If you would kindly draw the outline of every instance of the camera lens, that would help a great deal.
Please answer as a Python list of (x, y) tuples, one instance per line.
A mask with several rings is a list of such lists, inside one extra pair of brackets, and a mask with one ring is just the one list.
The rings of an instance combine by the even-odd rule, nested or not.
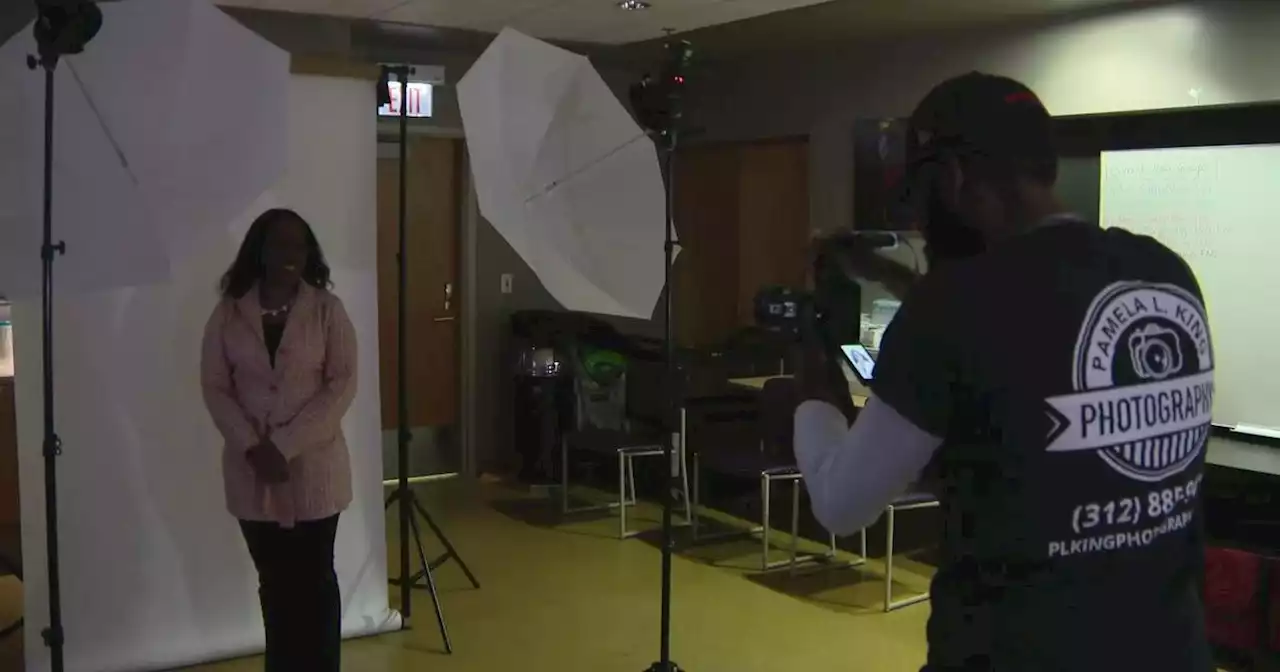
[(1145, 368), (1155, 377), (1167, 375), (1171, 367), (1172, 354), (1168, 345), (1159, 340), (1150, 340), (1145, 344), (1146, 346), (1143, 350), (1143, 357)]

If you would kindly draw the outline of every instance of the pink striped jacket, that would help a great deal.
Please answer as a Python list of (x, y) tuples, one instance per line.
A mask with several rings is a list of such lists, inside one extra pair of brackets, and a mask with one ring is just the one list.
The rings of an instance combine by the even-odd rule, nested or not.
[[(298, 521), (319, 520), (342, 512), (352, 499), (350, 461), (341, 422), (356, 392), (356, 334), (340, 300), (332, 293), (302, 284), (286, 324), (273, 367), (266, 348), (256, 287), (237, 300), (224, 299), (215, 307), (204, 332), (201, 363), (201, 382), (206, 406), (225, 442), (222, 466), (228, 511), (240, 520), (277, 522), (288, 528)], [(290, 462), (290, 480), (271, 486), (258, 481), (245, 455), (267, 435)]]

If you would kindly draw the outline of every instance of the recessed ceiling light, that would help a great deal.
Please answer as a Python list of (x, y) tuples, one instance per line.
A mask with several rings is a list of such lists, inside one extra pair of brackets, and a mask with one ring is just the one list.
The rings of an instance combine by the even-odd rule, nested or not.
[(632, 11), (648, 10), (652, 5), (645, 0), (620, 0), (616, 5), (623, 10)]

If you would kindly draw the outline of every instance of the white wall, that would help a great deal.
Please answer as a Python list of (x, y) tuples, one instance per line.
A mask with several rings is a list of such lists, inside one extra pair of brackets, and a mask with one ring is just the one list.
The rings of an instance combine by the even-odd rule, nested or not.
[[(67, 669), (97, 671), (162, 669), (258, 651), (263, 643), (255, 575), (235, 521), (226, 513), (221, 482), (221, 439), (204, 409), (199, 388), (198, 357), (202, 329), (216, 300), (216, 281), (229, 264), (251, 219), (268, 206), (290, 205), (311, 221), (333, 267), (335, 284), (359, 333), (359, 392), (343, 424), (353, 456), (355, 502), (340, 523), (336, 553), (347, 635), (367, 634), (397, 627), (399, 618), (388, 609), (384, 512), (382, 508), (375, 247), (375, 135), (369, 82), (315, 77), (293, 77), (290, 92), (289, 164), (283, 179), (235, 222), (173, 251), (173, 278), (165, 285), (106, 291), (58, 299), (56, 340), (57, 428), (66, 450), (58, 462), (62, 577)], [(28, 299), (14, 305), (26, 614), (27, 670), (48, 670), (47, 652), (38, 633), (48, 623), (43, 493), (39, 302)]]
[(1054, 115), (1063, 115), (1280, 100), (1280, 79), (1274, 71), (1280, 55), (1280, 2), (1229, 0), (1220, 2), (1187, 3), (1128, 11), (1035, 28), (1006, 29), (958, 38), (921, 39), (744, 64), (709, 76), (706, 93), (694, 100), (692, 115), (695, 125), (706, 127), (710, 138), (733, 139), (805, 134), (811, 137), (811, 222), (817, 230), (851, 225), (853, 208), (852, 120), (861, 118), (908, 114), (931, 86), (948, 77), (974, 69), (1018, 78), (1037, 92)]

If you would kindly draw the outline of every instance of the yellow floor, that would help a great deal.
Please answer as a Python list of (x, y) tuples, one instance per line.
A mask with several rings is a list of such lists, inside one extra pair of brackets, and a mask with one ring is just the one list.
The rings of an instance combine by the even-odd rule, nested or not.
[[(428, 594), (415, 593), (413, 630), (345, 643), (343, 668), (360, 672), (404, 670), (530, 670), (536, 672), (643, 672), (658, 655), (659, 551), (646, 539), (620, 541), (610, 536), (616, 529), (616, 518), (595, 516), (560, 525), (545, 500), (498, 487), (455, 483), (424, 486), (422, 494), (483, 585), (474, 591), (456, 566), (447, 565), (436, 572), (455, 653), (443, 654)], [(681, 554), (675, 562), (673, 658), (689, 672), (756, 672), (866, 670), (878, 672), (916, 672), (924, 659), (924, 625), (929, 606), (925, 603), (889, 614), (880, 613), (882, 590), (873, 562), (869, 572), (827, 569), (792, 577), (785, 572), (762, 575), (746, 568), (759, 557), (757, 543), (714, 544)], [(244, 660), (199, 667), (207, 672), (237, 672), (261, 669), (258, 661)], [(640, 528), (653, 526), (654, 512), (645, 509), (635, 524)], [(923, 579), (904, 570), (905, 589), (922, 586)], [(12, 662), (0, 649), (0, 669), (13, 671)]]

